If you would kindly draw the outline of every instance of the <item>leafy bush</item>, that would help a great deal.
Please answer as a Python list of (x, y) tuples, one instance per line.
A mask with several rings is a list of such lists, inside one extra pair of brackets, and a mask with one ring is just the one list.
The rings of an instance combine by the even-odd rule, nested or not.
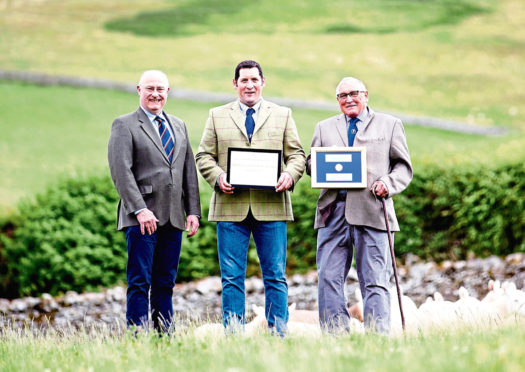
[(109, 176), (62, 180), (42, 194), (36, 196), (34, 201), (27, 200), (20, 203), (17, 214), (12, 217), (11, 223), (15, 228), (11, 236), (1, 236), (4, 247), (4, 256), (7, 263), (7, 272), (2, 281), (7, 295), (40, 293), (44, 291), (55, 294), (61, 291), (72, 290), (94, 289), (99, 286), (108, 286), (125, 279), (126, 250), (123, 236), (115, 231), (116, 205), (118, 197), (109, 178)]
[[(54, 294), (68, 290), (90, 290), (102, 286), (108, 286), (125, 280), (126, 245), (123, 233), (116, 230), (116, 208), (118, 197), (109, 176), (62, 180), (32, 201), (21, 202), (17, 215), (1, 220), (2, 229), (0, 251), (0, 297), (47, 292)], [(401, 256), (410, 252), (425, 258), (439, 260), (448, 258), (461, 259), (473, 253), (478, 256), (503, 255), (518, 251), (525, 251), (525, 166), (521, 162), (492, 169), (484, 167), (447, 169), (433, 168), (417, 171), (411, 184), (405, 192), (395, 197), (396, 208), (402, 231), (396, 234), (396, 253)], [(305, 177), (297, 186), (292, 196), (295, 221), (288, 224), (288, 257), (287, 266), (289, 273), (302, 272), (315, 268), (316, 246), (316, 231), (312, 228), (319, 190), (310, 189), (309, 178)], [(184, 237), (177, 281), (185, 281), (220, 274), (216, 245), (216, 224), (205, 220), (208, 213), (209, 190), (204, 185), (201, 197), (203, 205), (203, 217), (198, 234), (190, 239)], [(248, 257), (247, 276), (259, 273), (257, 254), (252, 244)]]
[(445, 170), (433, 168), (417, 173), (408, 189), (402, 194), (396, 197), (396, 208), (403, 230), (396, 236), (398, 253), (412, 252), (424, 258), (443, 259), (447, 258), (464, 259), (471, 253), (481, 257), (491, 255), (505, 255), (517, 251), (525, 252), (525, 164), (521, 162), (492, 169), (484, 167), (458, 168)]

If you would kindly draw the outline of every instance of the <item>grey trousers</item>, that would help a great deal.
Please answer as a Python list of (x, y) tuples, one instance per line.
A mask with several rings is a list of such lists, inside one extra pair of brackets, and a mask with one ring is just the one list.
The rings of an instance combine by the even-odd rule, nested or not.
[(345, 218), (345, 201), (338, 201), (332, 214), (329, 218), (325, 227), (318, 230), (317, 244), (318, 296), (320, 325), (324, 330), (331, 331), (339, 329), (349, 329), (350, 316), (347, 307), (347, 302), (344, 291), (345, 282), (352, 263), (353, 250), (355, 246), (356, 266), (363, 302), (365, 328), (383, 334), (388, 334), (390, 330), (390, 297), (389, 293), (390, 279), (393, 274), (392, 261), (390, 256), (387, 232), (364, 226), (356, 226), (348, 224)]

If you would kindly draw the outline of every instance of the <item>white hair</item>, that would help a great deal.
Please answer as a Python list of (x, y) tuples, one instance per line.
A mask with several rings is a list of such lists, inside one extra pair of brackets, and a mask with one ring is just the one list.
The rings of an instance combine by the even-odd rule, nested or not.
[(340, 86), (345, 83), (351, 83), (358, 85), (358, 90), (363, 91), (367, 91), (367, 89), (364, 83), (360, 80), (356, 78), (352, 77), (344, 77), (339, 83), (336, 88), (336, 95), (339, 94), (340, 90)]
[(146, 77), (150, 75), (156, 75), (160, 77), (165, 80), (168, 87), (169, 87), (169, 81), (167, 75), (163, 72), (159, 70), (148, 70), (143, 72), (138, 83), (138, 86), (142, 86), (143, 83)]

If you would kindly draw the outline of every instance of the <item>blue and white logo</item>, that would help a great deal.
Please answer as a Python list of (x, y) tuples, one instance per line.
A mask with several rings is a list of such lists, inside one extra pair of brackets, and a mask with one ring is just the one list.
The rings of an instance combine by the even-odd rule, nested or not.
[(350, 154), (345, 152), (340, 153), (334, 152), (336, 153), (317, 153), (317, 169), (318, 173), (317, 177), (319, 182), (331, 182), (335, 183), (340, 182), (355, 182), (360, 183), (362, 178), (361, 173), (361, 153), (359, 152)]

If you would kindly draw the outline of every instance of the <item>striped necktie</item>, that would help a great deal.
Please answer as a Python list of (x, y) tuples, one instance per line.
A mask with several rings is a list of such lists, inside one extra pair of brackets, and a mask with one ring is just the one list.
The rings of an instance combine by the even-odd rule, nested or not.
[(164, 123), (164, 119), (159, 116), (155, 116), (155, 120), (158, 124), (158, 128), (161, 141), (162, 145), (170, 163), (172, 162), (173, 155), (174, 149), (174, 141), (167, 127)]
[(350, 124), (348, 130), (348, 144), (349, 146), (353, 146), (354, 140), (358, 129), (356, 123), (360, 120), (356, 117), (350, 119)]

